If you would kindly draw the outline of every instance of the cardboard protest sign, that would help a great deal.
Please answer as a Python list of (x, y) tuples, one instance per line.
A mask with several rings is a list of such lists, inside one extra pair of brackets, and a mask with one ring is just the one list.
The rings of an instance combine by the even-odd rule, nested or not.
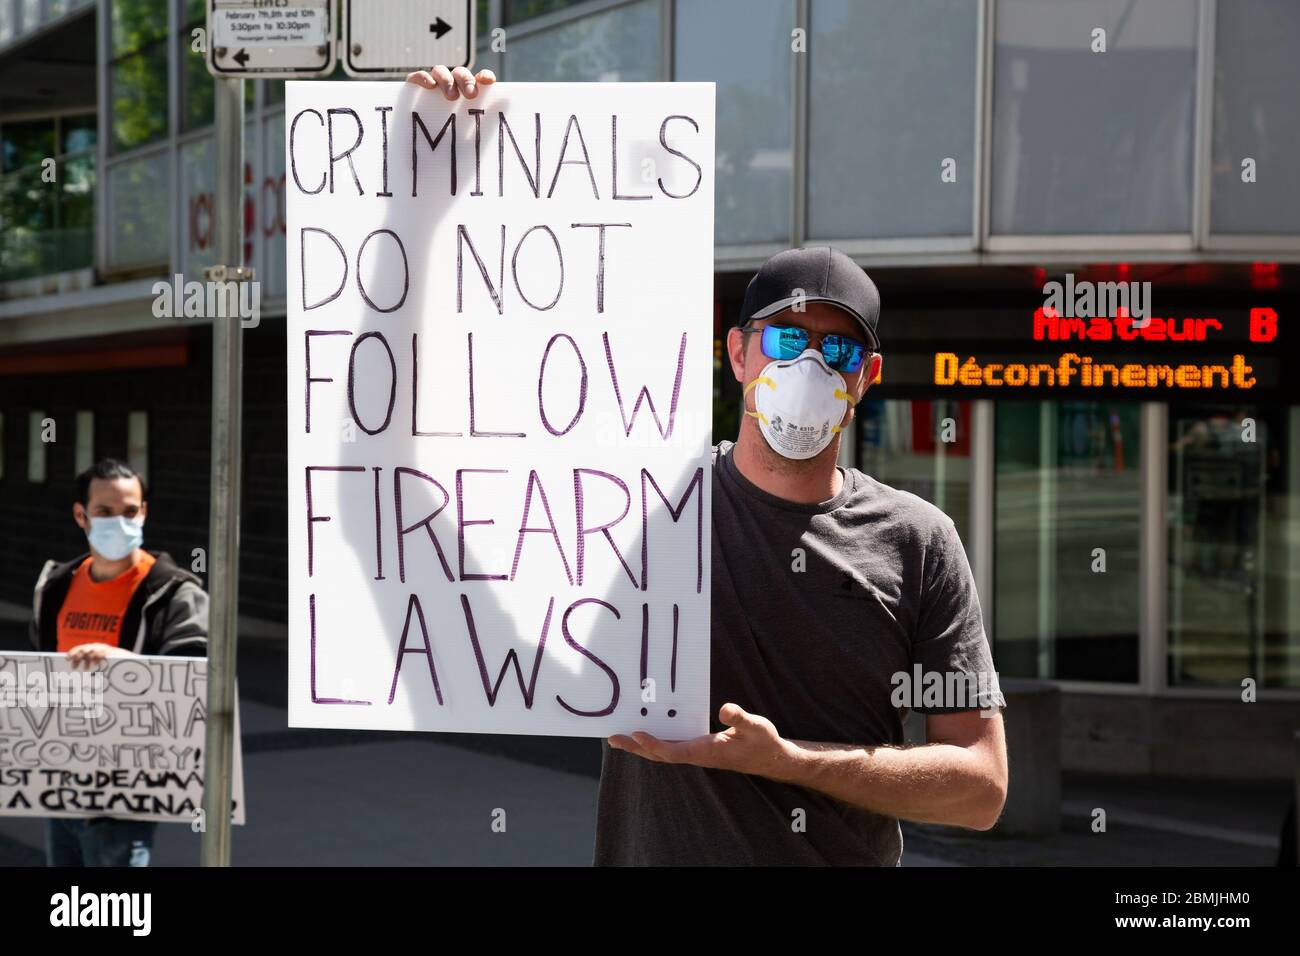
[(709, 691), (714, 99), (713, 84), (496, 84), (477, 99), (448, 102), (439, 94), (405, 83), (287, 83), (286, 103), (290, 726), (601, 736), (641, 729), (675, 740), (708, 732)]
[[(193, 824), (202, 806), (206, 710), (206, 658), (139, 656), (112, 658), (93, 671), (73, 670), (64, 654), (0, 652), (0, 816), (143, 818)], [(245, 816), (239, 724), (236, 712), (232, 791), (234, 823), (243, 825)]]

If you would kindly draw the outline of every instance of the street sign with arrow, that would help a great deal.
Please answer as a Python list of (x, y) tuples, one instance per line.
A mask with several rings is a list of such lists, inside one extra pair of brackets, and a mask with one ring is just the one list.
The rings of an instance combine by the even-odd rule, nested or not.
[(370, 0), (344, 0), (342, 54), (344, 71), (355, 77), (375, 79), (387, 76), (400, 76), (438, 64), (470, 67), (473, 61), (476, 32), (474, 0), (387, 0), (381, 3)]
[(207, 0), (207, 67), (214, 76), (254, 78), (299, 78), (331, 74), (336, 62), (334, 0)]

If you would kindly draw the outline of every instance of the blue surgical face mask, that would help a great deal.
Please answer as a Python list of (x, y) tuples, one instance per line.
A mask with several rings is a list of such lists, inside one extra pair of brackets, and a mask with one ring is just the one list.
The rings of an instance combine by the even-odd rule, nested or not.
[(143, 540), (143, 522), (140, 518), (130, 519), (124, 516), (90, 517), (91, 528), (87, 536), (91, 547), (99, 554), (109, 560), (119, 560), (128, 556), (136, 548), (140, 546)]

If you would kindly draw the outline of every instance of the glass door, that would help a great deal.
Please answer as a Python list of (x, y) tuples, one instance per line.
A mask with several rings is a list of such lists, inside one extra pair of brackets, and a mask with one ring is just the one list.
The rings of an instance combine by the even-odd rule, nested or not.
[(1168, 674), (1170, 686), (1205, 685), (1238, 685), (1245, 676), (1264, 684), (1266, 668), (1283, 666), (1283, 660), (1267, 661), (1265, 610), (1269, 605), (1268, 508), (1267, 496), (1270, 423), (1250, 409), (1196, 405), (1169, 408), (1169, 623)]

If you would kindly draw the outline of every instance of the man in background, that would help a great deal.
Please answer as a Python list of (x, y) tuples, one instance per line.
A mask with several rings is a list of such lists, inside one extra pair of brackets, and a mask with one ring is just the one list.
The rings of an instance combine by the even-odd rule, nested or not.
[[(76, 498), (72, 507), (72, 518), (87, 536), (88, 551), (65, 563), (47, 560), (36, 583), (30, 636), (37, 651), (65, 653), (74, 669), (99, 667), (110, 658), (137, 655), (206, 656), (209, 600), (198, 577), (176, 565), (168, 553), (141, 548), (147, 509), (145, 481), (126, 463), (107, 457), (97, 462), (76, 478)], [(98, 818), (52, 818), (46, 820), (46, 851), (48, 866), (149, 866), (155, 821)]]

